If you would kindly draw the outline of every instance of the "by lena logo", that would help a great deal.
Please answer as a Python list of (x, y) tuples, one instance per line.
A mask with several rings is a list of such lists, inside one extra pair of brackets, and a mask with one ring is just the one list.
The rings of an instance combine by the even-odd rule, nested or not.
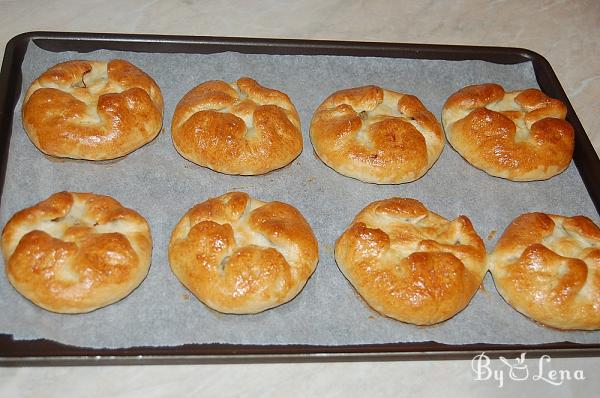
[(560, 370), (550, 369), (551, 365), (551, 357), (548, 355), (543, 355), (537, 360), (537, 369), (533, 369), (536, 364), (534, 361), (529, 363), (533, 365), (531, 370), (525, 361), (527, 353), (523, 353), (518, 357), (512, 360), (507, 359), (501, 355), (499, 358), (501, 365), (499, 369), (493, 369), (491, 360), (484, 352), (475, 356), (471, 362), (471, 366), (474, 373), (476, 381), (494, 380), (498, 383), (498, 387), (503, 387), (506, 378), (515, 381), (519, 381), (532, 380), (538, 382), (544, 382), (553, 385), (558, 386), (569, 380), (585, 380), (583, 370)]

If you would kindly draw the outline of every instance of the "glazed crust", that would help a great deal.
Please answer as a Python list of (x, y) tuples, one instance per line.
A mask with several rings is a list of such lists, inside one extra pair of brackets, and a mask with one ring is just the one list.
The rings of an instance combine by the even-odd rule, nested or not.
[(439, 157), (444, 145), (444, 138), (440, 124), (416, 97), (387, 90), (374, 86), (367, 86), (338, 91), (329, 96), (315, 111), (310, 128), (311, 140), (316, 153), (323, 162), (341, 174), (367, 182), (381, 184), (395, 184), (413, 181), (425, 174)]
[(38, 77), (31, 85), (26, 93), (22, 110), (23, 125), (30, 139), (39, 150), (51, 156), (77, 159), (98, 160), (112, 159), (123, 156), (137, 149), (155, 138), (162, 128), (163, 100), (160, 89), (151, 77), (127, 61), (121, 60), (113, 60), (106, 62), (77, 60), (57, 64)]
[(449, 221), (430, 211), (421, 203), (413, 199), (393, 198), (371, 203), (359, 213), (337, 241), (335, 247), (335, 259), (341, 271), (367, 303), (379, 313), (404, 322), (420, 325), (430, 325), (447, 320), (466, 307), (479, 287), (486, 272), (486, 252), (483, 242), (466, 216)]
[(488, 261), (497, 289), (505, 300), (518, 311), (538, 322), (554, 328), (592, 330), (600, 329), (600, 229), (588, 218), (581, 216), (570, 217), (541, 213), (527, 213), (518, 217), (505, 229)]
[(545, 180), (560, 173), (568, 167), (572, 158), (574, 149), (574, 131), (571, 125), (565, 120), (567, 108), (561, 101), (550, 98), (536, 88), (506, 93), (502, 87), (496, 84), (484, 84), (465, 87), (450, 96), (443, 107), (442, 121), (449, 142), (469, 163), (491, 175), (516, 181)]
[(223, 81), (207, 81), (194, 88), (183, 97), (176, 107), (172, 123), (172, 135), (174, 146), (183, 157), (199, 165), (227, 174), (255, 175), (262, 174), (287, 165), (301, 153), (303, 145), (299, 116), (295, 107), (287, 95), (279, 91), (264, 87), (251, 78), (242, 77), (234, 85)]
[(125, 297), (139, 285), (147, 274), (151, 261), (152, 241), (149, 227), (145, 219), (133, 210), (124, 207), (112, 197), (87, 193), (60, 192), (33, 206), (15, 213), (5, 226), (2, 235), (2, 249), (6, 266), (5, 270), (9, 281), (19, 293), (46, 310), (62, 313), (84, 313), (113, 303)]
[(239, 192), (232, 192), (208, 200), (193, 207), (184, 215), (173, 231), (169, 245), (169, 260), (172, 270), (177, 277), (198, 299), (211, 308), (224, 313), (246, 314), (259, 312), (290, 301), (298, 294), (314, 271), (318, 261), (318, 248), (316, 239), (310, 226), (298, 210), (287, 204), (279, 202), (264, 203)]

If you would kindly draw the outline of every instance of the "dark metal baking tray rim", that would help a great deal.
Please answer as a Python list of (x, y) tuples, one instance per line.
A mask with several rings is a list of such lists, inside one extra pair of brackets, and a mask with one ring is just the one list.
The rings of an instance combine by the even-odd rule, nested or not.
[(535, 345), (489, 344), (447, 345), (429, 341), (405, 343), (332, 346), (300, 345), (244, 345), (222, 344), (191, 344), (168, 347), (94, 348), (70, 346), (47, 340), (13, 340), (11, 335), (0, 334), (0, 366), (29, 366), (114, 365), (166, 364), (224, 363), (249, 363), (363, 361), (472, 359), (483, 352), (492, 359), (504, 355), (510, 357), (517, 356), (525, 352), (528, 358), (534, 358), (549, 354), (552, 358), (563, 357), (600, 356), (600, 346), (596, 344), (581, 344), (565, 342)]
[[(66, 51), (90, 52), (101, 49), (163, 53), (212, 53), (228, 51), (263, 54), (367, 56), (397, 58), (444, 60), (479, 60), (502, 64), (532, 63), (539, 86), (547, 94), (564, 102), (568, 109), (567, 120), (573, 125), (576, 135), (574, 161), (596, 209), (600, 211), (600, 161), (553, 70), (546, 59), (533, 51), (519, 48), (395, 43), (322, 41), (289, 39), (237, 38), (67, 32), (27, 32), (14, 37), (6, 45), (0, 76), (0, 196), (2, 191), (6, 169), (14, 109), (20, 95), (21, 79), (21, 66), (28, 43), (32, 42), (44, 49), (55, 52)], [(135, 364), (265, 362), (348, 361), (364, 361), (410, 359), (468, 359), (482, 352), (492, 357), (528, 352), (531, 357), (550, 353), (553, 357), (600, 356), (600, 344), (583, 344), (568, 342), (545, 344), (487, 344), (451, 345), (429, 342), (349, 345), (345, 346), (194, 344), (171, 347), (143, 347), (103, 349), (70, 346), (47, 340), (14, 340), (11, 335), (0, 334), (0, 366)]]

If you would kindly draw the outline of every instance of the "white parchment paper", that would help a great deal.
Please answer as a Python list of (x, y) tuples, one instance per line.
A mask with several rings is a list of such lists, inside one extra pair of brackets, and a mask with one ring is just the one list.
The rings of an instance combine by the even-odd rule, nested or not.
[[(568, 215), (584, 214), (599, 222), (598, 216), (573, 163), (564, 173), (545, 182), (518, 183), (491, 177), (466, 163), (448, 144), (432, 169), (421, 179), (410, 184), (379, 186), (341, 176), (316, 159), (307, 133), (312, 113), (327, 96), (336, 90), (370, 84), (417, 95), (438, 118), (445, 99), (463, 85), (499, 81), (508, 91), (537, 86), (532, 64), (501, 65), (479, 61), (447, 61), (329, 56), (288, 56), (223, 53), (204, 55), (143, 53), (104, 51), (83, 54), (67, 52), (59, 53), (48, 52), (31, 44), (22, 65), (23, 83), (21, 98), (16, 107), (5, 183), (0, 208), (0, 220), (3, 226), (14, 212), (36, 203), (57, 191), (85, 191), (108, 194), (144, 215), (151, 225), (154, 240), (153, 259), (149, 275), (137, 290), (118, 303), (83, 315), (60, 315), (40, 309), (18, 294), (3, 275), (0, 279), (0, 333), (12, 334), (16, 339), (44, 338), (76, 346), (120, 348), (134, 346), (170, 346), (190, 343), (285, 344), (337, 345), (429, 341), (452, 344), (483, 343), (543, 343), (563, 341), (600, 343), (600, 332), (562, 332), (539, 326), (510, 308), (495, 291), (490, 274), (467, 308), (449, 321), (430, 327), (418, 327), (379, 316), (360, 299), (338, 270), (333, 257), (333, 243), (360, 209), (372, 201), (395, 196), (416, 198), (447, 219), (467, 214), (491, 251), (504, 228), (519, 214), (533, 210)], [(292, 204), (302, 212), (313, 228), (320, 244), (320, 260), (316, 271), (298, 297), (289, 303), (257, 315), (224, 315), (208, 309), (184, 288), (171, 272), (166, 257), (169, 234), (182, 215), (194, 204), (232, 190), (242, 190), (263, 201), (278, 200)], [(34, 78), (54, 64), (71, 59), (105, 59), (122, 58), (134, 63), (153, 77), (161, 87), (165, 100), (164, 129), (154, 142), (115, 162), (62, 161), (49, 159), (34, 147), (23, 130), (20, 113), (23, 93)], [(247, 74), (262, 84), (288, 93), (300, 113), (304, 138), (304, 151), (291, 165), (263, 176), (240, 177), (221, 174), (190, 163), (177, 154), (170, 139), (170, 124), (175, 105), (186, 92), (199, 83), (212, 79), (232, 81)], [(485, 239), (494, 230), (495, 238)]]

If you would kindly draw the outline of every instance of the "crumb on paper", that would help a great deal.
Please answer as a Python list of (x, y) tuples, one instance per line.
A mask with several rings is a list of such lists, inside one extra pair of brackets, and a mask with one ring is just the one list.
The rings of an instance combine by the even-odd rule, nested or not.
[(496, 230), (493, 230), (488, 234), (487, 239), (489, 241), (493, 240), (496, 234)]
[(485, 287), (482, 280), (482, 282), (479, 287), (478, 291), (480, 291), (486, 298), (490, 298), (491, 297), (490, 293)]
[(185, 301), (189, 301), (190, 299), (190, 295), (188, 293), (184, 293), (183, 295), (182, 293), (182, 300)]

